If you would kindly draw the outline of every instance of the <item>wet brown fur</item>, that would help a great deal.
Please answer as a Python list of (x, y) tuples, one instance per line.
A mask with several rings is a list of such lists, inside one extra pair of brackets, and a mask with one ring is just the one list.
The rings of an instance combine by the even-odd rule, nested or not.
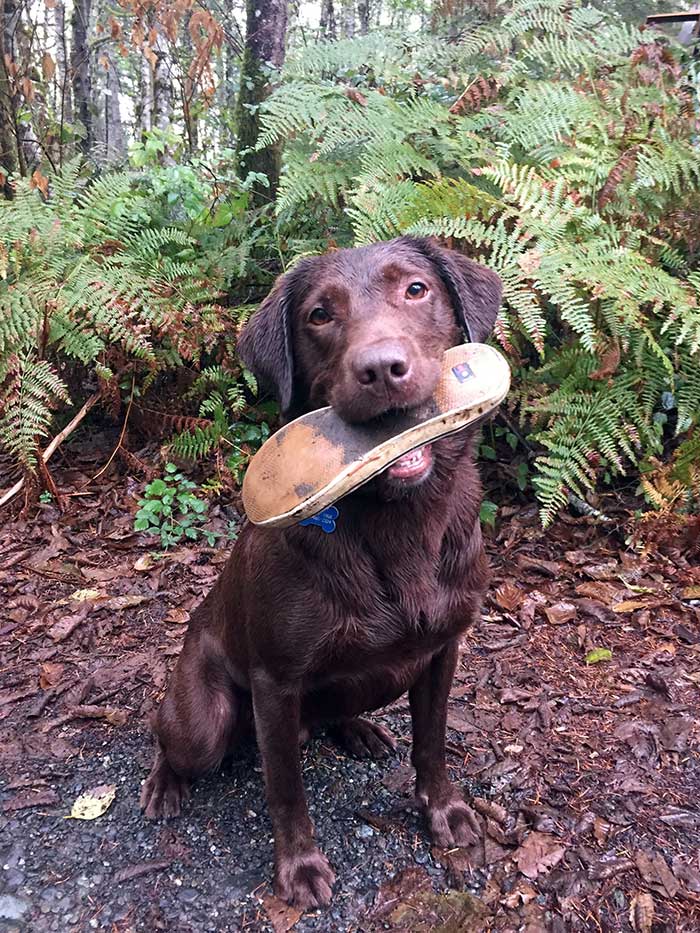
[[(433, 472), (413, 489), (391, 481), (386, 473), (340, 502), (336, 532), (326, 535), (316, 526), (275, 530), (246, 524), (216, 585), (193, 615), (180, 657), (153, 726), (159, 744), (152, 772), (144, 786), (141, 802), (148, 817), (177, 815), (192, 778), (218, 766), (252, 726), (261, 752), (268, 802), (275, 838), (275, 889), (279, 896), (304, 908), (328, 903), (335, 876), (316, 845), (303, 791), (298, 743), (318, 726), (330, 726), (339, 741), (356, 754), (378, 756), (395, 744), (386, 729), (358, 718), (361, 713), (380, 708), (409, 691), (417, 788), (434, 842), (445, 846), (469, 843), (474, 827), (472, 812), (447, 777), (444, 752), (446, 704), (457, 659), (460, 634), (474, 621), (489, 577), (478, 520), (481, 490), (473, 458), (474, 432), (467, 431), (433, 443)], [(433, 390), (443, 350), (460, 341), (460, 328), (468, 328), (474, 340), (484, 340), (491, 330), (501, 295), (496, 275), (426, 240), (403, 239), (307, 260), (281, 279), (247, 326), (240, 343), (241, 356), (277, 397), (288, 418), (330, 401), (349, 420), (366, 420), (386, 410), (420, 404)], [(397, 385), (361, 386), (355, 377), (357, 354), (374, 345), (409, 359), (410, 369)], [(320, 304), (333, 309), (333, 331), (309, 324), (309, 311)], [(414, 303), (403, 300), (406, 284), (417, 279), (428, 284), (428, 297)]]

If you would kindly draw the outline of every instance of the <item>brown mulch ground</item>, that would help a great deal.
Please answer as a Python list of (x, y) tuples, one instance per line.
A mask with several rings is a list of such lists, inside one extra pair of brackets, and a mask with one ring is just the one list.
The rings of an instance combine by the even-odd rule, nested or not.
[[(64, 931), (209, 930), (516, 930), (695, 931), (700, 929), (700, 711), (700, 571), (679, 550), (645, 554), (627, 547), (620, 528), (567, 517), (543, 534), (534, 509), (513, 509), (489, 541), (494, 581), (479, 628), (468, 635), (449, 710), (449, 749), (452, 772), (474, 799), (482, 827), (482, 841), (470, 850), (432, 851), (410, 799), (408, 705), (401, 701), (381, 716), (399, 737), (399, 752), (385, 763), (370, 764), (343, 757), (321, 737), (306, 748), (304, 766), (317, 834), (339, 876), (333, 908), (299, 917), (269, 895), (271, 845), (256, 751), (199, 785), (188, 810), (173, 824), (145, 824), (138, 813), (137, 794), (151, 755), (146, 723), (181, 644), (189, 613), (214, 581), (230, 545), (184, 547), (154, 558), (152, 541), (133, 533), (133, 511), (143, 481), (112, 471), (78, 492), (105, 457), (98, 438), (72, 445), (71, 468), (55, 470), (60, 488), (71, 495), (65, 515), (45, 504), (30, 521), (7, 515), (0, 531), (0, 582), (5, 608), (0, 624), (0, 930)], [(78, 794), (103, 783), (116, 785), (115, 803), (93, 823), (64, 820)], [(212, 526), (225, 531), (236, 510), (216, 506)]]

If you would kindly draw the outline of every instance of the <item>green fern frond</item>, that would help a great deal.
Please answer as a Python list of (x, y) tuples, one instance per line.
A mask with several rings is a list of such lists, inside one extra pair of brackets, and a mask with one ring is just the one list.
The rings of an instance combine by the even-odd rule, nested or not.
[(28, 353), (21, 356), (13, 356), (7, 362), (4, 375), (4, 383), (0, 392), (0, 443), (27, 469), (33, 471), (36, 466), (36, 453), (40, 439), (45, 436), (51, 421), (52, 411), (58, 402), (69, 402), (67, 388), (51, 364), (44, 360), (38, 360)]

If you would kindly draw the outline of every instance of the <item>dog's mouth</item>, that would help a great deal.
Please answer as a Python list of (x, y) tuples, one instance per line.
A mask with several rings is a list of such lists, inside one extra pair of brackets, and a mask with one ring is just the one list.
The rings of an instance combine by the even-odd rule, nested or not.
[(403, 455), (386, 469), (387, 478), (407, 486), (416, 485), (424, 480), (430, 474), (433, 464), (433, 456), (431, 444), (427, 444)]

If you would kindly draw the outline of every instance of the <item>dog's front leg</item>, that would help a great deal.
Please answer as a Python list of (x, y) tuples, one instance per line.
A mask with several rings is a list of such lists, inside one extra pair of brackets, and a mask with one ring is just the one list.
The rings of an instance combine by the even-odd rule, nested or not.
[(265, 671), (259, 670), (252, 675), (252, 689), (256, 734), (262, 758), (268, 805), (273, 826), (275, 845), (275, 894), (291, 904), (304, 909), (329, 903), (335, 876), (326, 858), (315, 845), (312, 825), (308, 812), (303, 786), (300, 758), (300, 717), (301, 697), (298, 689), (280, 683)]
[(449, 780), (446, 767), (445, 746), (447, 703), (458, 658), (458, 640), (454, 639), (433, 658), (409, 691), (409, 699), (412, 718), (413, 736), (412, 761), (416, 771), (416, 794), (424, 806), (433, 841), (438, 845), (446, 847), (472, 844), (478, 836), (479, 828), (474, 813), (464, 800), (460, 792)]

